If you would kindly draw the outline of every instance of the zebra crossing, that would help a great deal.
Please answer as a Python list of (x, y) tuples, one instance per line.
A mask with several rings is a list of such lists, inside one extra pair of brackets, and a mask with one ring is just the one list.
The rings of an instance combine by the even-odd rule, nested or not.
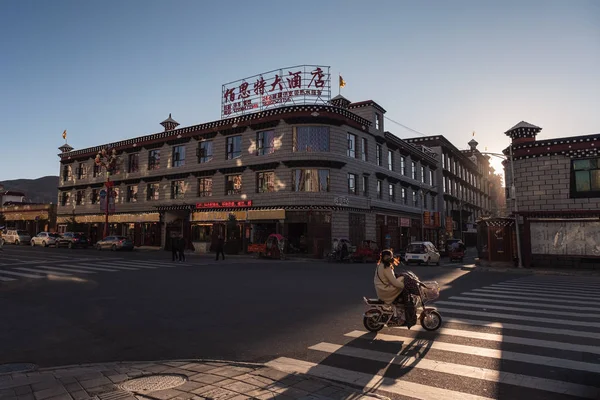
[(498, 399), (600, 399), (600, 279), (595, 277), (565, 277), (533, 275), (492, 284), (437, 301), (435, 305), (444, 317), (444, 324), (437, 332), (427, 332), (418, 325), (411, 328), (387, 328), (376, 334), (361, 329), (348, 332), (334, 342), (320, 342), (308, 347), (305, 358), (279, 357), (267, 363), (270, 367), (289, 373), (301, 373), (382, 392), (390, 396), (428, 400), (446, 399), (469, 400)]

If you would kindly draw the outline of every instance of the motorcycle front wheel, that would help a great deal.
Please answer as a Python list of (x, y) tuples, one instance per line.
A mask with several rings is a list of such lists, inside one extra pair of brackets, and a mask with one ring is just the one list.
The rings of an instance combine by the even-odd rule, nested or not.
[(440, 328), (442, 324), (442, 318), (440, 313), (434, 310), (424, 311), (424, 315), (420, 318), (422, 327), (428, 331), (434, 331)]
[(365, 316), (363, 319), (363, 324), (366, 329), (371, 332), (377, 332), (384, 328), (384, 324), (380, 322), (379, 322), (377, 318), (375, 317), (369, 317)]

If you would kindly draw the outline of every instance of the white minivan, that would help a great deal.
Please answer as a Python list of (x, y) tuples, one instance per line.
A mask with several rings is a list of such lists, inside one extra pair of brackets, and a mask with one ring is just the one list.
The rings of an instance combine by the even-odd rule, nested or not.
[(408, 246), (406, 250), (405, 257), (405, 261), (407, 264), (412, 263), (424, 264), (429, 265), (432, 263), (439, 265), (441, 256), (439, 252), (436, 248), (431, 242), (427, 241), (421, 242), (411, 242)]

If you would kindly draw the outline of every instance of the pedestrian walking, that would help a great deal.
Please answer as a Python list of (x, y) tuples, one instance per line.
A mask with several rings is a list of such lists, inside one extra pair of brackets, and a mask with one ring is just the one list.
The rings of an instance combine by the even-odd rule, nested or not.
[(179, 250), (178, 252), (179, 246), (179, 239), (177, 235), (173, 235), (171, 238), (171, 244), (172, 258), (172, 262), (179, 261)]
[(178, 251), (179, 261), (181, 262), (185, 262), (186, 260), (185, 253), (185, 249), (186, 241), (183, 236), (184, 235), (180, 234), (178, 240)]
[(216, 259), (218, 262), (219, 258), (219, 254), (223, 255), (222, 256), (223, 261), (224, 259), (224, 239), (222, 235), (219, 235), (218, 238), (216, 248)]

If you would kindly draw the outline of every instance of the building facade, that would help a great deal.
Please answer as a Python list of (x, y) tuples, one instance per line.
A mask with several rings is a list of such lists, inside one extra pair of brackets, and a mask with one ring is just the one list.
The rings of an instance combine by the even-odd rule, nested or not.
[(514, 210), (515, 197), (520, 222), (523, 264), (527, 267), (548, 266), (577, 267), (600, 267), (600, 156), (597, 151), (600, 146), (600, 134), (573, 137), (535, 140), (542, 128), (522, 121), (505, 133), (510, 137), (514, 160), (514, 180), (512, 175), (510, 161), (510, 147), (504, 150), (508, 159), (504, 162), (507, 190), (514, 184), (515, 188), (514, 192), (507, 191), (507, 204), (510, 210)]
[(56, 227), (57, 208), (56, 204), (48, 204), (26, 203), (8, 201), (4, 203), (0, 208), (0, 213), (3, 217), (4, 223), (8, 229), (26, 230), (32, 237), (43, 231), (48, 231), (53, 232)]
[(500, 180), (489, 163), (489, 156), (482, 154), (477, 148), (478, 143), (474, 140), (469, 141), (469, 150), (460, 150), (444, 137), (445, 136), (434, 136), (410, 138), (405, 140), (416, 146), (424, 146), (432, 151), (441, 160), (440, 167), (436, 171), (435, 181), (439, 185), (438, 189), (443, 195), (437, 197), (437, 203), (436, 208), (441, 211), (442, 233), (438, 246), (444, 249), (444, 239), (455, 238), (462, 238), (467, 246), (475, 246), (477, 242), (477, 231), (476, 222), (480, 217), (492, 215), (494, 208), (499, 208), (496, 194), (501, 192)]
[(437, 207), (439, 203), (435, 180), (439, 174), (436, 156), (405, 142), (384, 129), (384, 109), (373, 101), (353, 103), (338, 95), (327, 104), (287, 106), (182, 128), (171, 117), (163, 122), (163, 132), (91, 148), (76, 150), (67, 145), (61, 147), (58, 204), (58, 227), (64, 230), (69, 219), (74, 215), (78, 223), (85, 223), (92, 242), (99, 240), (103, 232), (106, 206), (103, 202), (102, 192), (107, 176), (93, 161), (97, 153), (107, 147), (115, 149), (119, 160), (117, 170), (112, 175), (114, 202), (109, 201), (109, 233), (131, 236), (137, 246), (142, 245), (168, 247), (171, 234), (180, 232), (197, 251), (209, 251), (219, 234), (237, 238), (236, 244), (242, 252), (250, 243), (262, 243), (270, 233), (281, 233), (287, 238), (290, 252), (306, 253), (319, 257), (329, 250), (333, 238), (349, 238), (354, 245), (364, 240), (375, 240), (382, 246), (399, 248), (420, 237), (423, 230), (436, 241), (441, 219)]

